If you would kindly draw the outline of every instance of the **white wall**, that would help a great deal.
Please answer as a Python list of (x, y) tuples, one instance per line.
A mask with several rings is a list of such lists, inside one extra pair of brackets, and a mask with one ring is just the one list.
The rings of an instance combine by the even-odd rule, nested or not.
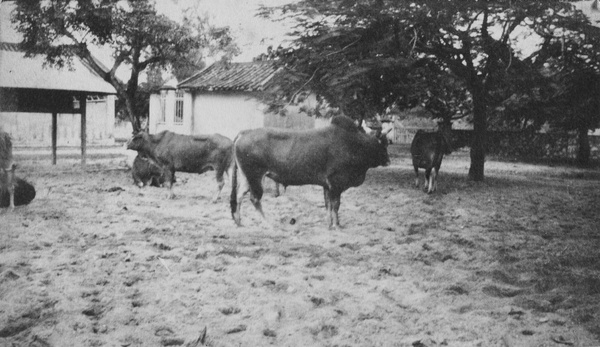
[[(283, 116), (264, 112), (267, 106), (248, 93), (240, 92), (186, 92), (184, 96), (184, 118), (182, 126), (173, 123), (175, 108), (175, 90), (167, 90), (165, 122), (160, 122), (161, 116), (161, 97), (159, 93), (152, 94), (150, 98), (149, 131), (153, 134), (166, 130), (182, 134), (207, 134), (218, 133), (233, 139), (241, 130), (265, 127), (275, 127), (301, 129), (308, 129), (326, 126), (330, 123), (330, 119), (317, 119), (307, 116), (304, 112), (299, 112), (300, 106), (291, 106), (287, 108), (287, 114)], [(310, 97), (307, 101), (316, 102)]]
[(266, 106), (262, 104), (257, 100), (240, 93), (212, 93), (196, 93), (193, 102), (193, 115), (194, 113), (193, 130), (193, 134), (205, 134), (218, 133), (233, 139), (242, 130), (264, 127), (264, 110)]
[[(27, 147), (50, 147), (52, 143), (52, 115), (45, 113), (32, 113), (0, 112), (0, 123), (4, 131), (10, 134), (14, 146)], [(115, 96), (108, 96), (106, 100), (96, 101), (88, 101), (86, 105), (87, 135), (87, 145), (114, 145), (115, 101)], [(80, 146), (80, 139), (81, 119), (80, 114), (57, 114), (57, 146)]]
[(192, 107), (192, 97), (190, 93), (186, 92), (184, 95), (184, 110), (183, 123), (177, 125), (174, 121), (175, 117), (175, 104), (176, 106), (175, 90), (166, 90), (167, 96), (166, 95), (165, 116), (164, 123), (161, 119), (161, 95), (157, 93), (151, 94), (149, 106), (149, 133), (154, 134), (167, 130), (180, 134), (188, 135), (193, 134), (192, 118), (189, 113)]
[(160, 105), (160, 94), (154, 93), (150, 95), (149, 104), (149, 112), (148, 127), (149, 133), (153, 134), (157, 133), (158, 121), (161, 112)]

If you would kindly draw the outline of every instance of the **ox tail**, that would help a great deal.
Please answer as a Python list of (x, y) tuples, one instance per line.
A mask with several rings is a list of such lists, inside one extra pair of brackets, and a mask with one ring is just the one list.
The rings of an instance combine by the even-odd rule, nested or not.
[(237, 197), (237, 192), (238, 188), (237, 179), (237, 163), (234, 158), (232, 165), (231, 182), (232, 189), (231, 187), (231, 189), (230, 204), (232, 216), (235, 220), (235, 214), (237, 210), (237, 204), (238, 206)]
[(231, 186), (230, 205), (232, 217), (238, 226), (240, 222), (238, 207), (239, 209), (238, 202), (238, 165), (236, 151), (236, 143), (239, 135), (234, 139), (231, 154), (231, 161), (230, 165), (231, 169)]

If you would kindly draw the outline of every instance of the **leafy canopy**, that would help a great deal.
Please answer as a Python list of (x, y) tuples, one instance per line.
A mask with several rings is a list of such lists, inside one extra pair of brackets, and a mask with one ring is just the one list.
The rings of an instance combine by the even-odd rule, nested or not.
[(308, 82), (306, 86), (323, 95), (329, 100), (357, 118), (380, 112), (391, 105), (410, 106), (420, 103), (435, 110), (434, 115), (443, 117), (467, 113), (472, 115), (474, 127), (469, 175), (473, 180), (483, 180), (483, 170), (485, 159), (485, 134), (489, 117), (494, 114), (493, 110), (515, 96), (530, 93), (545, 81), (540, 69), (545, 57), (537, 56), (530, 58), (521, 53), (523, 38), (537, 39), (548, 45), (581, 35), (588, 20), (568, 2), (559, 0), (538, 1), (530, 0), (519, 1), (509, 0), (492, 1), (478, 0), (454, 1), (424, 0), (335, 0), (331, 1), (305, 0), (275, 8), (263, 8), (261, 14), (267, 16), (277, 14), (294, 18), (299, 22), (294, 33), (298, 38), (283, 59), (287, 67)]
[[(134, 100), (136, 96), (140, 74), (150, 66), (183, 68), (199, 64), (198, 53), (207, 47), (220, 48), (231, 44), (228, 29), (211, 27), (206, 21), (194, 16), (184, 16), (181, 22), (177, 22), (157, 12), (154, 0), (51, 0), (39, 1), (17, 0), (13, 19), (24, 38), (22, 44), (28, 54), (46, 54), (48, 64), (67, 67), (74, 56), (80, 57), (117, 90), (119, 96), (124, 102), (135, 132), (140, 128), (140, 115)], [(103, 47), (111, 52), (113, 61), (111, 66), (106, 67), (91, 55), (91, 51), (96, 47)], [(129, 79), (123, 83), (116, 76), (117, 70), (125, 67), (129, 72)], [(191, 56), (190, 52), (197, 53)]]

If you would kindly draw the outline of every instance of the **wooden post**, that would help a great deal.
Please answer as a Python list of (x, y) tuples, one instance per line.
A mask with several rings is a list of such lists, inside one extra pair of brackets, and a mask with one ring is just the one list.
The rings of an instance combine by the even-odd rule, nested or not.
[(56, 165), (57, 161), (57, 114), (56, 112), (52, 112), (52, 127), (51, 131), (52, 151), (52, 165)]
[(78, 96), (80, 102), (81, 124), (81, 153), (82, 157), (81, 159), (81, 163), (85, 168), (87, 156), (87, 137), (86, 114), (86, 99), (87, 99), (85, 94), (80, 94), (82, 95)]

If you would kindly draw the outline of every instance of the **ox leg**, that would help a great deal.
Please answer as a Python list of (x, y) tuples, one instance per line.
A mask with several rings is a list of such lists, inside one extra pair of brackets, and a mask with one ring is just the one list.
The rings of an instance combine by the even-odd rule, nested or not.
[(11, 169), (6, 172), (8, 184), (9, 200), (9, 208), (11, 211), (14, 210), (15, 204), (14, 205), (15, 185), (16, 185), (15, 172), (16, 164), (12, 164)]
[(324, 195), (325, 206), (329, 219), (329, 228), (331, 229), (334, 223), (332, 207), (333, 205), (331, 199), (331, 192), (328, 187), (324, 187), (323, 189)]
[(341, 192), (335, 191), (330, 191), (329, 196), (330, 194), (330, 208), (329, 206), (330, 214), (330, 229), (333, 228), (337, 229), (341, 228), (339, 221), (339, 211), (341, 200)]
[(329, 212), (330, 207), (331, 203), (330, 205), (329, 189), (326, 187), (323, 188), (324, 197), (325, 207), (328, 212)]
[(276, 182), (275, 183), (275, 197), (279, 197), (281, 195), (280, 192), (280, 184)]
[(215, 195), (212, 200), (213, 203), (216, 203), (225, 184), (224, 181), (223, 174), (224, 176), (224, 171), (220, 170), (217, 170), (216, 177), (217, 182), (218, 186), (217, 191)]
[(418, 166), (416, 165), (412, 165), (414, 166), (415, 178), (415, 187), (419, 188), (419, 179)]
[(252, 179), (248, 178), (248, 182), (250, 189), (251, 196), (250, 199), (252, 203), (255, 208), (261, 215), (264, 221), (266, 219), (262, 208), (261, 199), (264, 191), (262, 185), (260, 178), (256, 179)]
[(169, 168), (165, 170), (165, 181), (168, 182), (169, 187), (168, 199), (173, 199), (175, 196), (173, 192), (173, 185), (175, 181), (174, 170), (173, 170)]
[(433, 181), (433, 191), (437, 191), (438, 180), (439, 172), (441, 165), (442, 157), (441, 157), (439, 162), (440, 163), (436, 165), (434, 169), (435, 173), (435, 175)]
[(139, 186), (137, 187), (141, 188), (145, 185), (144, 184), (143, 180), (139, 176), (135, 170), (136, 169), (132, 169), (133, 171), (132, 176), (134, 181), (134, 185)]
[[(236, 225), (241, 226), (241, 203), (246, 193), (250, 190), (248, 182), (245, 176), (239, 167), (234, 167), (233, 171), (231, 175), (232, 181), (232, 213)], [(236, 202), (233, 202), (234, 198)]]
[(429, 194), (433, 192), (434, 190), (434, 186), (436, 178), (436, 170), (434, 169), (430, 169), (427, 181), (427, 193)]

